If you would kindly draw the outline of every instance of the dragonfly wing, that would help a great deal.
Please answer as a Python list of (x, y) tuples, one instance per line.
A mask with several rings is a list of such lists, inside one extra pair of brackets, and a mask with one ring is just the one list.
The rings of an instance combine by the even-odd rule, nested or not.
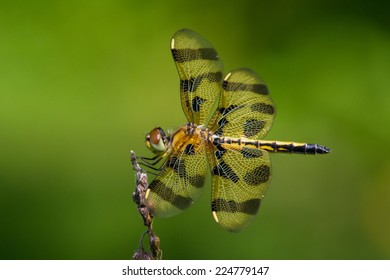
[(243, 68), (235, 70), (227, 74), (223, 82), (223, 88), (222, 95), (219, 102), (218, 108), (214, 115), (209, 127), (213, 132), (219, 136), (239, 137), (243, 137), (251, 139), (260, 139), (269, 131), (271, 127), (276, 114), (275, 106), (268, 93), (268, 88), (258, 75), (250, 69)]
[(182, 107), (188, 121), (197, 125), (207, 124), (218, 102), (221, 91), (223, 65), (216, 51), (208, 41), (198, 34), (188, 29), (182, 29), (175, 33), (172, 39), (171, 46), (172, 55), (176, 65), (180, 79), (180, 94)]
[(271, 179), (271, 166), (268, 152), (260, 149), (246, 147), (235, 144), (221, 143), (213, 147), (213, 156), (210, 157), (210, 161), (212, 178), (212, 200), (211, 205), (213, 217), (222, 228), (234, 232), (238, 232), (250, 224), (258, 211), (261, 202), (264, 197)]
[(206, 173), (207, 163), (205, 152), (204, 140), (199, 137), (190, 136), (186, 135), (184, 130), (180, 128), (173, 136), (172, 149), (165, 161), (158, 176), (149, 184), (148, 191), (146, 197), (146, 205), (153, 214), (158, 217), (168, 217), (179, 213), (189, 207), (199, 196), (203, 188)]

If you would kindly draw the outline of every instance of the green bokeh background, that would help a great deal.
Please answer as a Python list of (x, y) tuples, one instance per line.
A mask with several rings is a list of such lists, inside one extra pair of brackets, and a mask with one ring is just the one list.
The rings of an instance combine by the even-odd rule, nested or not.
[(198, 31), (215, 46), (227, 70), (245, 66), (256, 70), (267, 83), (278, 109), (278, 114), (273, 127), (266, 139), (303, 141), (332, 147), (332, 153), (326, 156), (272, 155), (273, 179), (259, 214), (249, 228), (238, 234), (225, 233), (213, 220), (210, 213), (210, 185), (206, 187), (201, 199), (181, 215), (155, 221), (155, 230), (160, 237), (164, 259), (390, 259), (390, 173), (389, 149), (390, 91), (390, 37), (389, 2), (371, 1), (309, 1), (160, 1), (47, 1), (1, 1), (0, 9), (0, 259), (130, 259), (144, 228), (131, 197), (135, 179), (129, 159), (131, 148), (141, 155), (151, 156), (144, 146), (144, 134), (154, 127), (175, 128), (186, 122), (180, 106), (178, 77), (169, 50), (170, 39), (176, 30), (185, 27)]

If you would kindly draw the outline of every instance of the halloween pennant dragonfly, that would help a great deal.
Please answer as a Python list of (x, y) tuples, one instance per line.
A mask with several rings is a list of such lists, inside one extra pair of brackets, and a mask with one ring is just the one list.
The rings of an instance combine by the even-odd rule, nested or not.
[(236, 233), (250, 224), (258, 210), (267, 190), (271, 177), (271, 168), (269, 152), (308, 154), (327, 154), (331, 149), (315, 144), (261, 140), (270, 129), (276, 113), (275, 107), (269, 95), (268, 88), (255, 72), (245, 68), (232, 71), (223, 78), (223, 65), (212, 45), (201, 36), (193, 31), (183, 28), (175, 34), (171, 42), (171, 50), (180, 78), (180, 95), (182, 107), (188, 122), (172, 133), (167, 134), (159, 126), (146, 135), (146, 146), (156, 155), (152, 158), (141, 158), (159, 173), (150, 184), (146, 193), (146, 205), (154, 216), (165, 217), (177, 214), (189, 207), (199, 196), (205, 183), (206, 174), (210, 169), (212, 180), (211, 212), (216, 222), (223, 228)]

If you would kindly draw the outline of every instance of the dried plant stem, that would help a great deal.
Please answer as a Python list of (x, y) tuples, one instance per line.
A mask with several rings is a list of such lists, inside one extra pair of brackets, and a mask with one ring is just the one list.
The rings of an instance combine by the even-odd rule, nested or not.
[[(160, 247), (160, 240), (158, 236), (153, 232), (152, 226), (153, 222), (153, 218), (145, 204), (145, 197), (146, 191), (148, 187), (148, 177), (145, 171), (141, 169), (137, 162), (137, 158), (134, 152), (132, 150), (130, 156), (133, 168), (136, 172), (136, 186), (132, 196), (134, 201), (137, 205), (138, 211), (140, 214), (147, 229), (142, 235), (139, 244), (137, 251), (133, 255), (133, 259), (144, 260), (151, 260), (160, 259), (162, 254)], [(150, 252), (145, 251), (143, 247), (143, 239), (147, 234), (149, 241)]]

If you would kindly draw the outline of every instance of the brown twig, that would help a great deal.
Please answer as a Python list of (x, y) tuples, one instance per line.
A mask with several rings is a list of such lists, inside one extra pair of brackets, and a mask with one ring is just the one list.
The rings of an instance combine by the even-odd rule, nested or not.
[[(153, 260), (160, 259), (162, 254), (160, 247), (160, 240), (158, 236), (153, 232), (152, 225), (153, 221), (153, 217), (149, 211), (145, 204), (145, 197), (146, 191), (148, 187), (148, 177), (145, 171), (141, 169), (137, 162), (137, 158), (134, 152), (132, 150), (130, 156), (133, 168), (136, 172), (136, 186), (132, 196), (134, 201), (137, 205), (138, 211), (140, 214), (147, 229), (141, 237), (137, 251), (133, 255), (133, 259), (144, 260)], [(143, 240), (146, 234), (147, 234), (149, 238), (149, 242), (150, 252), (145, 251), (143, 247)]]

